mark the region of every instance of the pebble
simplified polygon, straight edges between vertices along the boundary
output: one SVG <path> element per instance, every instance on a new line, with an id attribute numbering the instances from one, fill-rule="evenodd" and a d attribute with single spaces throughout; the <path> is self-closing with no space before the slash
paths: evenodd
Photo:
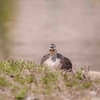
<path id="1" fill-rule="evenodd" d="M 69 99 L 63 99 L 66 100 L 71 100 Z"/>
<path id="2" fill-rule="evenodd" d="M 32 94 L 31 93 L 28 97 L 27 96 L 25 100 L 39 100 L 36 98 L 37 97 Z"/>
<path id="3" fill-rule="evenodd" d="M 97 92 L 93 91 L 91 91 L 90 94 L 92 96 L 96 96 L 97 94 Z"/>
<path id="4" fill-rule="evenodd" d="M 90 100 L 100 100 L 100 98 L 99 97 L 95 97 Z"/>

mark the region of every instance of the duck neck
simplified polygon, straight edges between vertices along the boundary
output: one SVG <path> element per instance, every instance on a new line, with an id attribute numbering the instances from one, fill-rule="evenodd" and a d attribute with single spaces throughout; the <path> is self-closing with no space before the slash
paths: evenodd
<path id="1" fill-rule="evenodd" d="M 51 51 L 50 54 L 51 57 L 56 57 L 57 55 L 57 51 L 55 50 L 56 51 Z"/>
<path id="2" fill-rule="evenodd" d="M 57 57 L 57 51 L 54 51 L 54 52 L 50 54 L 52 61 L 55 61 Z"/>

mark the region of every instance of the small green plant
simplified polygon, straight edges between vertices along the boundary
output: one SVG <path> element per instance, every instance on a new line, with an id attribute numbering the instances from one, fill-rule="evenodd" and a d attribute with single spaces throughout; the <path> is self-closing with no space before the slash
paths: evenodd
<path id="1" fill-rule="evenodd" d="M 33 81 L 33 77 L 30 75 L 26 76 L 26 79 L 24 79 L 28 82 L 26 83 L 32 83 Z"/>
<path id="2" fill-rule="evenodd" d="M 0 86 L 8 86 L 9 84 L 9 83 L 6 79 L 5 77 L 0 76 Z"/>
<path id="3" fill-rule="evenodd" d="M 100 83 L 100 79 L 98 77 L 97 79 L 96 77 L 95 82 Z"/>
<path id="4" fill-rule="evenodd" d="M 83 88 L 89 88 L 92 84 L 89 82 L 83 84 Z"/>
<path id="5" fill-rule="evenodd" d="M 12 91 L 15 91 L 20 89 L 20 87 L 18 85 L 14 84 L 10 84 L 9 87 Z"/>
<path id="6" fill-rule="evenodd" d="M 52 71 L 49 71 L 45 73 L 42 79 L 45 84 L 49 84 L 50 83 L 51 84 L 57 82 L 57 77 L 58 77 L 57 73 L 53 73 Z"/>
<path id="7" fill-rule="evenodd" d="M 77 72 L 76 78 L 77 76 L 78 79 L 82 79 L 83 75 L 82 77 L 82 69 L 80 67 Z"/>
<path id="8" fill-rule="evenodd" d="M 14 77 L 14 81 L 20 83 L 22 85 L 24 85 L 25 81 L 25 79 L 20 76 L 22 75 L 18 75 Z"/>
<path id="9" fill-rule="evenodd" d="M 18 93 L 16 94 L 15 95 L 16 100 L 17 99 L 21 99 L 25 98 L 25 96 L 27 92 L 28 88 L 27 87 L 23 87 L 25 88 L 20 89 Z"/>

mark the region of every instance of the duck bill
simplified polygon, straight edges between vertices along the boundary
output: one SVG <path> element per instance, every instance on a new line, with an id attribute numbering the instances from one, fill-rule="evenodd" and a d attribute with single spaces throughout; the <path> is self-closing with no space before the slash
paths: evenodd
<path id="1" fill-rule="evenodd" d="M 55 49 L 51 48 L 49 48 L 49 51 L 53 51 L 54 53 Z"/>

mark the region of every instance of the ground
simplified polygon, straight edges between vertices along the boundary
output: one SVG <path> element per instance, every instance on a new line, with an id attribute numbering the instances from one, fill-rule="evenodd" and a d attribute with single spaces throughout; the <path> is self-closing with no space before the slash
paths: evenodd
<path id="1" fill-rule="evenodd" d="M 20 100 L 18 99 L 25 100 L 99 100 L 100 96 L 100 79 L 98 78 L 93 79 L 88 77 L 89 78 L 84 78 L 81 69 L 78 69 L 77 73 L 70 73 L 60 70 L 58 70 L 54 72 L 50 69 L 47 67 L 38 65 L 31 61 L 26 62 L 26 61 L 21 60 L 19 61 L 8 61 L 0 62 L 0 100 Z"/>

